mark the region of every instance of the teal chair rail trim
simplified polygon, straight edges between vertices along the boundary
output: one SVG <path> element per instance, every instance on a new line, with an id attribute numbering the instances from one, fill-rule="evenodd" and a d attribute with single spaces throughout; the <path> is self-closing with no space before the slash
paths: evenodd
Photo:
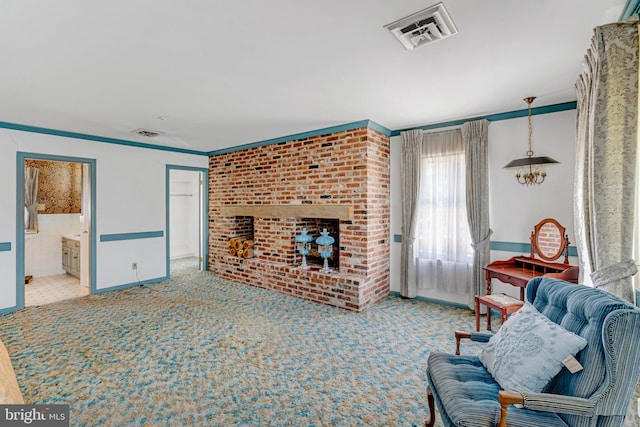
<path id="1" fill-rule="evenodd" d="M 491 250 L 508 252 L 525 253 L 530 253 L 530 244 L 528 243 L 513 242 L 491 241 L 490 245 Z M 574 246 L 569 246 L 569 256 L 576 257 L 578 256 L 577 252 L 577 248 Z M 394 243 L 402 243 L 402 236 L 398 234 L 394 234 L 393 239 Z"/>
<path id="2" fill-rule="evenodd" d="M 164 231 L 152 231 L 150 232 L 121 233 L 115 234 L 106 234 L 100 235 L 100 241 L 104 242 L 141 239 L 150 238 L 156 238 L 164 236 Z"/>

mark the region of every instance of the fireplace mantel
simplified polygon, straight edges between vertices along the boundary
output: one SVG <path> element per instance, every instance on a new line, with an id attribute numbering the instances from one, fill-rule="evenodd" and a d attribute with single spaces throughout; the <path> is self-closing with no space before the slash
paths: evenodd
<path id="1" fill-rule="evenodd" d="M 219 207 L 221 216 L 250 216 L 264 218 L 333 218 L 350 221 L 354 218 L 352 205 L 324 204 L 309 205 L 281 204 L 271 204 L 267 205 L 227 205 Z"/>

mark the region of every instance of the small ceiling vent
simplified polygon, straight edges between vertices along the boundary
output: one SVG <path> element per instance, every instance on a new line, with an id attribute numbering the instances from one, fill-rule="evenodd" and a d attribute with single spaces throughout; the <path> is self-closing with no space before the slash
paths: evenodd
<path id="1" fill-rule="evenodd" d="M 147 137 L 152 138 L 163 134 L 163 132 L 155 131 L 147 129 L 139 128 L 137 129 L 131 131 L 131 132 L 143 137 Z"/>
<path id="2" fill-rule="evenodd" d="M 458 30 L 452 20 L 443 3 L 439 3 L 435 5 L 406 17 L 384 26 L 384 28 L 390 31 L 393 36 L 397 38 L 404 47 L 409 50 L 449 37 L 458 33 Z"/>

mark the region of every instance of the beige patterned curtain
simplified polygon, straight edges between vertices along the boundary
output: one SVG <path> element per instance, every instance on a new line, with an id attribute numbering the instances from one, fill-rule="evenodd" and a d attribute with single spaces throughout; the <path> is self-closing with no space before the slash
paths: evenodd
<path id="1" fill-rule="evenodd" d="M 638 22 L 619 22 L 595 28 L 591 46 L 586 56 L 587 67 L 576 83 L 578 103 L 577 110 L 577 134 L 574 218 L 577 244 L 583 281 L 617 294 L 629 301 L 633 301 L 633 290 L 632 277 L 637 271 L 633 257 L 633 232 L 634 228 L 638 116 Z"/>
<path id="2" fill-rule="evenodd" d="M 484 295 L 486 291 L 484 266 L 490 262 L 490 237 L 492 233 L 489 218 L 489 186 L 488 163 L 488 127 L 489 123 L 486 119 L 464 123 L 461 128 L 465 149 L 467 218 L 471 235 L 474 253 L 472 277 L 474 289 L 472 295 Z M 471 308 L 474 304 L 470 302 Z"/>
<path id="3" fill-rule="evenodd" d="M 24 196 L 25 204 L 25 230 L 37 232 L 38 228 L 37 198 L 38 194 L 38 181 L 39 171 L 37 168 L 29 167 L 25 167 L 25 177 L 24 181 L 25 185 L 25 192 Z"/>
<path id="4" fill-rule="evenodd" d="M 577 104 L 577 133 L 574 219 L 582 282 L 610 291 L 633 302 L 633 286 L 632 277 L 637 271 L 633 257 L 636 180 L 638 125 L 638 25 L 636 21 L 614 23 L 595 28 L 591 46 L 585 57 L 586 69 L 576 82 Z M 640 382 L 638 382 L 623 426 L 639 426 L 640 422 L 635 402 L 640 398 Z"/>
<path id="5" fill-rule="evenodd" d="M 402 219 L 401 268 L 401 296 L 413 298 L 417 295 L 416 261 L 414 244 L 416 228 L 418 198 L 420 186 L 420 161 L 423 133 L 420 129 L 402 132 L 402 156 L 401 160 L 402 176 L 401 196 L 402 200 Z"/>

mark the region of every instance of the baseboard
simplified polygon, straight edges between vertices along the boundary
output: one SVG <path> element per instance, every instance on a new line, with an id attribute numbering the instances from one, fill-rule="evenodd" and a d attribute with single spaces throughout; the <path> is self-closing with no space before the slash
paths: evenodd
<path id="1" fill-rule="evenodd" d="M 99 294 L 107 292 L 121 290 L 137 286 L 155 283 L 161 282 L 169 279 L 169 277 L 167 276 L 157 278 L 134 282 L 126 284 L 114 286 L 106 288 L 96 289 L 94 294 Z"/>
<path id="2" fill-rule="evenodd" d="M 459 303 L 431 298 L 421 296 L 417 296 L 414 298 L 410 298 L 417 300 L 450 307 L 470 310 L 471 312 L 471 308 L 466 305 Z M 401 292 L 391 291 L 390 294 L 391 296 L 402 297 Z"/>

